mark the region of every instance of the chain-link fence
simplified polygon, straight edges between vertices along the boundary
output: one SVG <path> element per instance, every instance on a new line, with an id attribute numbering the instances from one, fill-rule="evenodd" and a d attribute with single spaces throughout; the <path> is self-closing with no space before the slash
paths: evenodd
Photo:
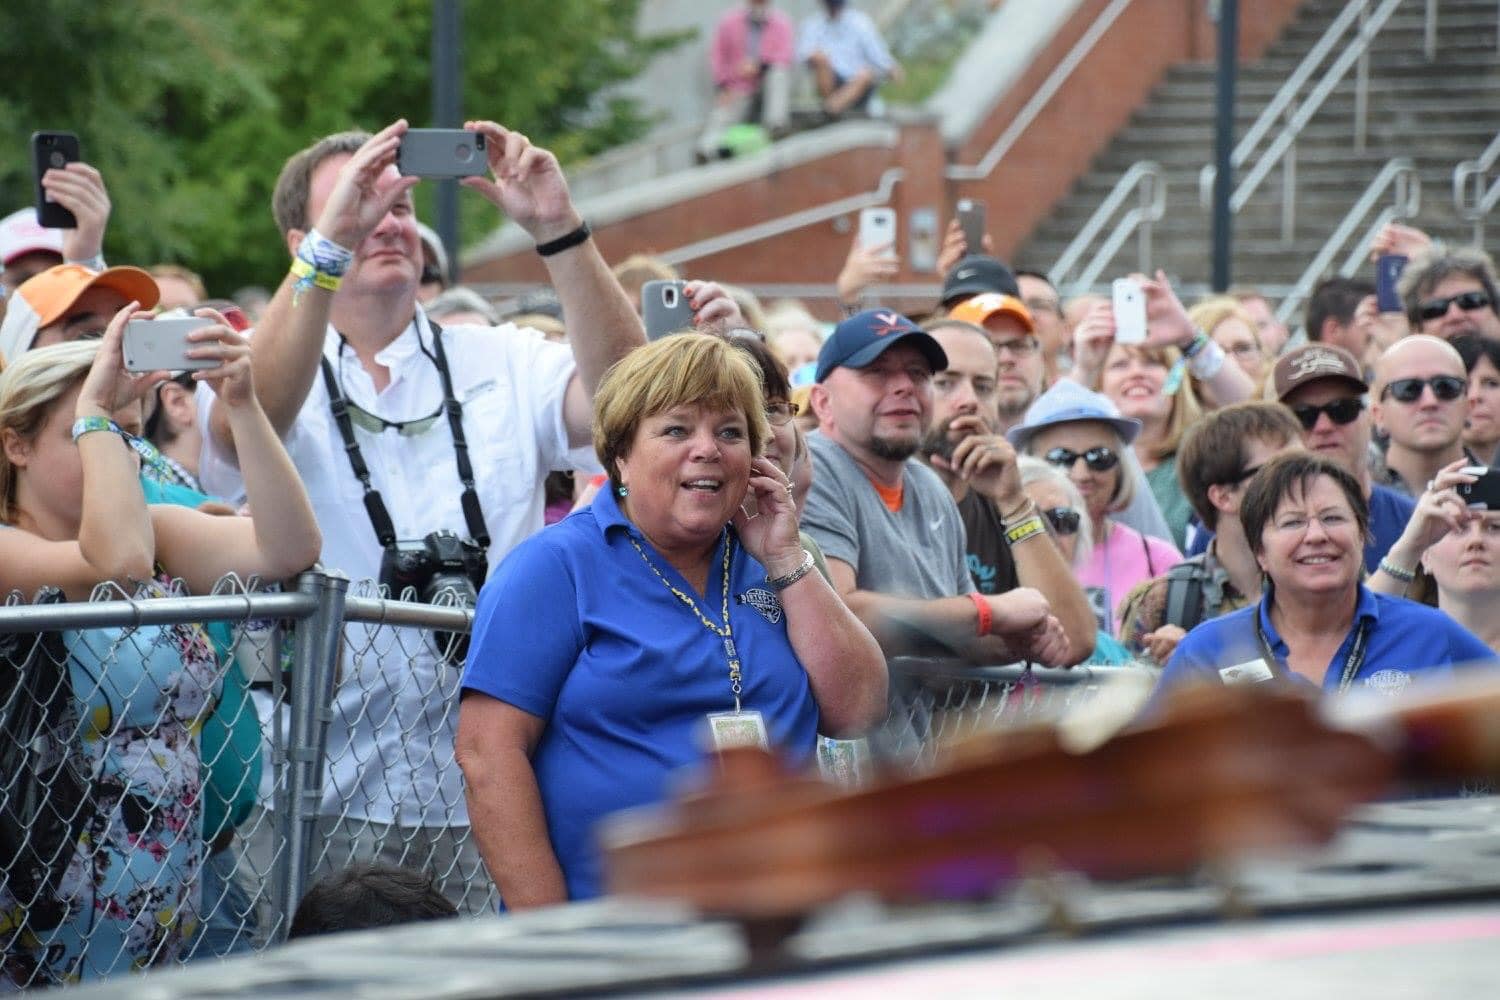
<path id="1" fill-rule="evenodd" d="M 287 593 L 261 593 L 230 578 L 206 598 L 158 589 L 132 597 L 100 592 L 90 602 L 7 603 L 0 614 L 0 992 L 263 948 L 285 939 L 298 902 L 311 881 L 359 861 L 381 860 L 426 872 L 463 913 L 493 909 L 497 898 L 469 829 L 454 745 L 463 654 L 471 613 L 463 608 L 386 600 L 369 583 L 352 586 L 338 575 L 308 573 Z M 1034 671 L 899 660 L 895 665 L 905 758 L 920 763 L 943 741 L 1014 720 L 1034 720 L 1088 701 L 1109 671 Z"/>

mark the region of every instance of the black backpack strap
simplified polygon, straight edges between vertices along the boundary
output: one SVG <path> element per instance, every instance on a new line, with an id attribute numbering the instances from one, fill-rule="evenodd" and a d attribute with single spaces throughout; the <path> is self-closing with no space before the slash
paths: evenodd
<path id="1" fill-rule="evenodd" d="M 1202 562 L 1191 558 L 1174 566 L 1166 573 L 1167 595 L 1164 623 L 1178 626 L 1189 631 L 1206 617 L 1203 605 L 1203 591 L 1204 575 Z"/>

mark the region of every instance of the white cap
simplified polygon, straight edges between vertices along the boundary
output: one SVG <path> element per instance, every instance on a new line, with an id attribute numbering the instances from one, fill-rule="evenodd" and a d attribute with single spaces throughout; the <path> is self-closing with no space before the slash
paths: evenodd
<path id="1" fill-rule="evenodd" d="M 27 207 L 14 212 L 0 221 L 0 267 L 7 265 L 24 254 L 34 252 L 51 252 L 61 257 L 63 253 L 63 234 L 61 230 L 44 228 L 38 224 L 35 207 Z"/>

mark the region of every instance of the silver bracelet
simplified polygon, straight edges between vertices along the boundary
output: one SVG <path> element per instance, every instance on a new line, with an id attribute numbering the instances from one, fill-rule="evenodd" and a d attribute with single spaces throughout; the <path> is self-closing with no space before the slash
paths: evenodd
<path id="1" fill-rule="evenodd" d="M 775 578 L 767 577 L 766 582 L 769 587 L 778 592 L 784 590 L 808 574 L 814 568 L 814 561 L 811 553 L 804 548 L 804 559 L 798 567 L 786 575 Z"/>

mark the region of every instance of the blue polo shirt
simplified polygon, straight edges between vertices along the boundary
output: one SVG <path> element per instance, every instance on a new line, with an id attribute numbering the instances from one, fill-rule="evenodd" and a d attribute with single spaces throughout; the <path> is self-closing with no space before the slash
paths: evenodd
<path id="1" fill-rule="evenodd" d="M 1366 651 L 1349 690 L 1364 688 L 1399 693 L 1417 676 L 1448 676 L 1453 665 L 1482 660 L 1494 666 L 1495 654 L 1479 639 L 1441 611 L 1406 599 L 1377 593 L 1360 584 L 1354 624 L 1330 662 L 1321 690 L 1336 692 L 1360 622 L 1369 622 Z M 1310 682 L 1285 670 L 1288 648 L 1270 620 L 1269 594 L 1256 604 L 1199 624 L 1179 642 L 1157 685 L 1156 696 L 1173 685 L 1189 680 L 1221 681 L 1221 671 L 1252 661 L 1263 661 L 1254 626 L 1258 615 L 1269 646 L 1277 659 L 1274 670 L 1283 679 L 1310 686 Z"/>
<path id="2" fill-rule="evenodd" d="M 621 809 L 662 801 L 670 795 L 674 771 L 703 763 L 708 742 L 706 716 L 734 710 L 724 644 L 666 587 L 629 542 L 634 537 L 667 581 L 694 598 L 710 620 L 721 624 L 723 540 L 714 548 L 705 597 L 699 599 L 689 584 L 659 556 L 604 489 L 592 504 L 524 541 L 506 557 L 480 592 L 463 686 L 508 703 L 547 722 L 533 762 L 551 841 L 572 899 L 592 898 L 602 891 L 594 831 L 597 820 Z M 742 707 L 762 713 L 772 745 L 799 766 L 812 758 L 819 719 L 806 672 L 793 654 L 778 598 L 765 585 L 766 570 L 740 546 L 731 528 L 730 623 L 742 666 Z"/>

